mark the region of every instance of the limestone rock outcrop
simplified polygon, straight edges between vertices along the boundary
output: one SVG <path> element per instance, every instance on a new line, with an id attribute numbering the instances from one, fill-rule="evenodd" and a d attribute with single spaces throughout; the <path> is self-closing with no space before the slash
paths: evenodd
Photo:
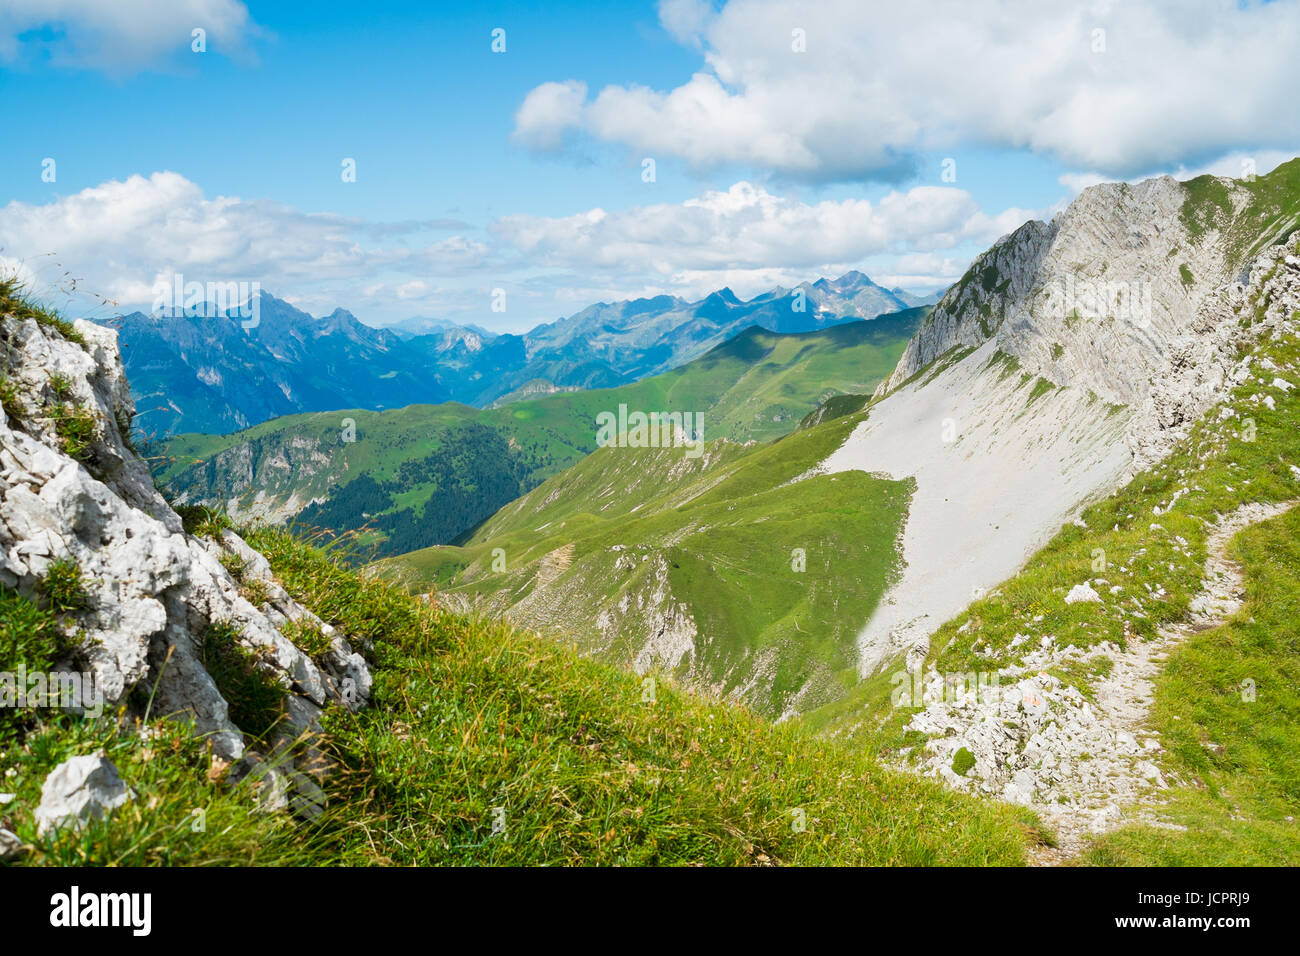
<path id="1" fill-rule="evenodd" d="M 287 717 L 277 739 L 260 745 L 284 750 L 281 767 L 293 765 L 287 741 L 309 735 L 328 701 L 354 709 L 366 703 L 372 682 L 365 661 L 345 638 L 297 603 L 274 581 L 266 561 L 228 530 L 219 542 L 186 534 L 179 516 L 156 489 L 147 465 L 130 444 L 129 424 L 135 413 L 113 330 L 81 320 L 74 325 L 81 342 L 35 320 L 0 315 L 0 378 L 6 386 L 5 414 L 0 417 L 0 586 L 35 598 L 55 562 L 79 567 L 84 593 L 80 607 L 64 616 L 70 633 L 77 635 L 72 670 L 87 672 L 107 708 L 140 709 L 139 699 L 152 697 L 151 713 L 190 720 L 224 761 L 240 761 L 249 746 L 214 678 L 203 665 L 203 639 L 217 625 L 231 633 L 287 691 Z M 286 622 L 306 620 L 329 638 L 330 648 L 313 656 L 296 646 L 283 632 Z M 226 567 L 232 560 L 239 563 L 241 582 Z M 261 583 L 254 594 L 247 586 L 253 579 Z"/>

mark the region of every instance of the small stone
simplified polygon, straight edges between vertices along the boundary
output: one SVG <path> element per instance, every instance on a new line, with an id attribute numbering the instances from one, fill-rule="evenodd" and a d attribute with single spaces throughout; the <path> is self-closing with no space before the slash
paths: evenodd
<path id="1" fill-rule="evenodd" d="M 1100 596 L 1088 583 L 1082 583 L 1074 586 L 1065 598 L 1065 603 L 1069 604 L 1085 602 L 1090 603 L 1096 603 L 1102 601 Z"/>
<path id="2" fill-rule="evenodd" d="M 1163 787 L 1164 783 L 1163 778 L 1158 769 L 1154 764 L 1148 761 L 1144 761 L 1138 764 L 1138 769 L 1143 777 L 1154 782 Z"/>
<path id="3" fill-rule="evenodd" d="M 100 752 L 89 755 L 75 757 L 63 762 L 49 774 L 42 785 L 41 800 L 35 814 L 39 836 L 71 823 L 74 827 L 90 819 L 101 819 L 110 812 L 133 798 L 132 792 L 122 781 L 114 764 Z"/>

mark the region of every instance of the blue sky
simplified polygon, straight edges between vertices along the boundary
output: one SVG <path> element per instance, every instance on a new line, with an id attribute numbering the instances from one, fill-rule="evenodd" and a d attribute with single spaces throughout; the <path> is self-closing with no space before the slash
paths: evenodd
<path id="1" fill-rule="evenodd" d="M 215 192 L 275 198 L 301 208 L 380 219 L 458 216 L 483 220 L 509 211 L 562 216 L 599 195 L 630 203 L 643 200 L 638 171 L 607 163 L 544 162 L 509 144 L 514 111 L 532 86 L 551 78 L 559 65 L 604 82 L 671 82 L 690 72 L 694 59 L 657 26 L 653 5 L 558 3 L 545 14 L 527 4 L 496 4 L 483 13 L 449 4 L 324 2 L 312 3 L 251 3 L 250 11 L 269 36 L 249 42 L 251 58 L 226 59 L 215 41 L 204 56 L 181 53 L 140 74 L 117 76 L 91 71 L 53 68 L 39 58 L 6 71 L 4 82 L 16 127 L 33 131 L 27 151 L 5 150 L 0 167 L 13 199 L 44 202 L 52 192 L 34 173 L 42 156 L 61 156 L 58 191 L 75 190 L 139 172 L 171 169 Z M 356 189 L 340 183 L 338 162 L 347 155 L 359 160 Z M 499 25 L 508 29 L 506 55 L 490 52 L 490 31 Z"/>
<path id="2" fill-rule="evenodd" d="M 1120 20 L 1077 11 L 960 23 L 977 4 L 919 3 L 908 14 L 883 5 L 732 2 L 473 4 L 124 0 L 110 16 L 87 0 L 66 0 L 55 20 L 29 0 L 0 0 L 0 84 L 14 136 L 0 155 L 0 257 L 57 293 L 58 263 L 123 307 L 145 304 L 154 278 L 173 270 L 201 280 L 247 279 L 318 314 L 341 304 L 374 323 L 428 314 L 516 330 L 575 311 L 595 299 L 666 291 L 691 296 L 728 283 L 742 295 L 855 266 L 888 283 L 926 290 L 949 282 L 987 242 L 1031 216 L 1049 216 L 1086 183 L 1162 171 L 1234 173 L 1247 155 L 1265 171 L 1295 145 L 1295 117 L 1245 116 L 1200 98 L 1177 123 L 1167 83 L 1146 64 L 1179 58 L 1223 83 L 1232 82 L 1233 42 L 1295 39 L 1296 5 L 1208 5 L 1206 23 L 1170 33 L 1175 7 L 1152 3 Z M 1265 49 L 1254 58 L 1261 82 L 1294 82 L 1292 57 Z M 505 315 L 487 311 L 494 287 L 511 293 Z M 191 52 L 191 27 L 207 28 L 207 52 Z M 343 158 L 356 160 L 356 182 L 339 178 Z M 506 30 L 506 53 L 490 49 L 495 28 Z M 642 181 L 644 158 L 655 159 L 655 181 Z M 54 182 L 41 178 L 46 158 L 56 161 Z M 1130 105 L 1145 92 L 1149 116 Z"/>

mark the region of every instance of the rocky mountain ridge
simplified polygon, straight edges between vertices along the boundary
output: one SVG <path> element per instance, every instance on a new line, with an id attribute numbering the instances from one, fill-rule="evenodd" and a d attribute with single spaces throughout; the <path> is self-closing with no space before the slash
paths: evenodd
<path id="1" fill-rule="evenodd" d="M 1158 765 L 1170 744 L 1153 726 L 1154 682 L 1182 644 L 1239 619 L 1248 595 L 1241 568 L 1229 549 L 1237 534 L 1290 513 L 1300 501 L 1300 464 L 1277 443 L 1266 445 L 1264 457 L 1283 477 L 1279 483 L 1261 470 L 1246 473 L 1232 459 L 1232 450 L 1261 442 L 1256 433 L 1277 424 L 1293 429 L 1291 396 L 1300 386 L 1293 358 L 1300 329 L 1300 252 L 1292 239 L 1259 253 L 1240 278 L 1231 280 L 1202 301 L 1197 320 L 1214 360 L 1202 365 L 1204 390 L 1188 390 L 1175 372 L 1151 390 L 1152 406 L 1166 410 L 1193 395 L 1208 402 L 1192 434 L 1182 419 L 1171 424 L 1145 454 L 1160 472 L 1169 471 L 1172 494 L 1129 494 L 1146 505 L 1127 515 L 1143 529 L 1141 546 L 1119 552 L 1119 560 L 1106 560 L 1113 548 L 1103 540 L 1081 546 L 1093 549 L 1093 575 L 1071 586 L 1063 603 L 1090 610 L 1072 612 L 1094 630 L 1106 619 L 1122 621 L 1120 640 L 1081 641 L 1047 600 L 1003 626 L 1015 634 L 1006 650 L 992 652 L 997 639 L 985 631 L 975 656 L 990 658 L 993 694 L 944 693 L 943 678 L 935 669 L 943 644 L 923 650 L 908 663 L 935 691 L 906 727 L 928 738 L 926 744 L 904 755 L 912 766 L 953 786 L 1032 807 L 1055 827 L 1066 851 L 1077 851 L 1087 838 L 1115 828 L 1132 816 L 1160 826 L 1158 809 L 1170 788 L 1186 782 L 1167 778 Z M 1135 582 L 1133 573 L 1158 540 L 1197 583 L 1182 614 L 1140 639 L 1137 630 L 1151 614 L 1142 604 L 1166 600 L 1184 569 L 1165 558 L 1147 567 L 1145 577 Z M 977 600 L 957 632 L 971 635 L 980 630 L 986 604 Z M 1254 702 L 1254 680 L 1241 683 L 1239 702 Z M 1189 496 L 1215 502 L 1190 506 L 1193 521 L 1181 515 Z M 1157 488 L 1160 475 L 1144 469 L 1142 482 Z M 959 750 L 969 755 L 969 767 L 954 762 Z M 1090 522 L 1078 522 L 1083 535 L 1091 534 Z M 1171 450 L 1182 456 L 1166 468 Z M 1233 638 L 1220 638 L 1222 646 L 1234 648 Z"/>
<path id="2" fill-rule="evenodd" d="M 941 300 L 913 338 L 891 377 L 877 389 L 866 420 L 819 471 L 857 469 L 917 479 L 918 489 L 904 534 L 905 572 L 861 635 L 862 671 L 868 674 L 904 650 L 921 656 L 932 631 L 983 591 L 1009 576 L 1084 504 L 1161 458 L 1229 388 L 1240 336 L 1243 259 L 1300 224 L 1300 159 L 1250 183 L 1212 179 L 1180 183 L 1170 177 L 1091 187 L 1050 223 L 1031 222 L 994 244 Z"/>
<path id="3" fill-rule="evenodd" d="M 82 320 L 71 326 L 5 315 L 0 316 L 0 338 L 3 342 L 4 421 L 0 421 L 0 588 L 39 603 L 49 591 L 52 574 L 73 585 L 59 616 L 71 648 L 62 668 L 84 672 L 107 708 L 137 715 L 145 710 L 186 720 L 209 739 L 212 752 L 244 774 L 258 773 L 269 786 L 264 795 L 273 805 L 312 797 L 324 767 L 311 742 L 323 708 L 331 702 L 353 709 L 365 705 L 372 682 L 366 661 L 341 634 L 297 603 L 271 578 L 267 562 L 230 530 L 215 526 L 203 538 L 187 531 L 182 519 L 155 489 L 148 467 L 132 447 L 127 432 L 135 412 L 113 330 Z M 267 740 L 236 724 L 213 661 L 234 654 L 284 690 L 285 716 Z M 290 635 L 316 635 L 308 651 L 294 643 Z"/>
<path id="4" fill-rule="evenodd" d="M 836 279 L 822 279 L 790 289 L 778 288 L 743 302 L 726 288 L 695 302 L 667 296 L 593 305 L 570 317 L 539 326 L 524 335 L 487 333 L 480 329 L 430 320 L 413 320 L 392 328 L 373 328 L 342 308 L 318 319 L 269 294 L 260 292 L 257 322 L 235 315 L 147 315 L 138 311 L 104 323 L 116 329 L 140 412 L 139 426 L 146 435 L 160 437 L 193 432 L 224 434 L 289 414 L 355 408 L 377 410 L 453 400 L 481 408 L 516 395 L 525 387 L 533 391 L 614 387 L 681 366 L 752 326 L 776 332 L 807 332 L 907 309 L 921 301 L 900 290 L 886 291 L 861 273 L 851 272 Z"/>

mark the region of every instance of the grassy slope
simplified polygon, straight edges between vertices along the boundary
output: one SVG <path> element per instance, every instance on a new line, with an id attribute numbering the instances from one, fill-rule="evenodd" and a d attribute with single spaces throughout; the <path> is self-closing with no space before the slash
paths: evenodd
<path id="1" fill-rule="evenodd" d="M 494 863 L 1018 862 L 1027 816 L 961 799 L 921 782 L 885 772 L 858 756 L 792 729 L 772 726 L 735 706 L 702 703 L 660 682 L 652 704 L 640 678 L 579 657 L 573 651 L 500 625 L 418 605 L 380 581 L 361 582 L 278 531 L 253 536 L 291 592 L 352 633 L 382 616 L 386 639 L 378 646 L 376 707 L 354 717 L 338 711 L 331 723 L 337 753 L 353 771 L 356 799 L 369 800 L 370 813 L 347 827 L 344 858 L 351 861 Z M 506 835 L 490 837 L 494 807 L 505 807 Z M 802 834 L 791 825 L 796 807 L 811 823 Z M 382 594 L 386 612 L 367 611 Z M 381 819 L 380 833 L 367 832 Z"/>
<path id="2" fill-rule="evenodd" d="M 1271 385 L 1277 374 L 1300 386 L 1300 343 L 1293 337 L 1269 337 L 1255 350 L 1256 360 L 1272 362 L 1281 373 L 1260 368 L 1223 403 L 1231 418 L 1212 412 L 1193 428 L 1187 441 L 1162 463 L 1082 513 L 1085 528 L 1067 524 L 1018 574 L 936 631 L 925 666 L 946 673 L 994 670 L 1020 658 L 1009 644 L 1017 634 L 1029 635 L 1028 649 L 1046 635 L 1085 649 L 1109 640 L 1120 644 L 1153 636 L 1161 625 L 1182 619 L 1201 584 L 1206 539 L 1217 517 L 1249 502 L 1285 502 L 1300 496 L 1300 483 L 1290 466 L 1300 466 L 1300 392 Z M 1189 832 L 1136 826 L 1104 840 L 1092 858 L 1095 862 L 1151 863 L 1294 862 L 1300 859 L 1300 829 L 1284 819 L 1300 810 L 1300 766 L 1293 757 L 1300 742 L 1300 697 L 1296 693 L 1297 617 L 1290 609 L 1300 605 L 1300 562 L 1287 531 L 1298 526 L 1294 513 L 1242 535 L 1237 551 L 1247 571 L 1249 603 L 1243 617 L 1180 645 L 1158 678 L 1154 725 L 1166 740 L 1163 771 L 1180 781 L 1166 815 Z M 912 713 L 891 708 L 887 666 L 880 676 L 858 686 L 849 696 L 805 716 L 806 727 L 850 739 L 870 752 L 886 753 L 925 742 L 902 730 Z M 1064 597 L 1076 583 L 1103 577 L 1102 603 L 1064 604 Z M 1261 688 L 1257 702 L 1243 701 L 1240 681 L 1249 677 Z M 1094 673 L 1057 674 L 1087 692 Z M 1255 312 L 1247 306 L 1240 321 L 1253 322 Z"/>
<path id="3" fill-rule="evenodd" d="M 1159 681 L 1151 721 L 1170 753 L 1166 763 L 1186 784 L 1177 789 L 1163 815 L 1186 830 L 1172 831 L 1133 826 L 1104 837 L 1088 855 L 1088 861 L 1100 865 L 1296 865 L 1300 860 L 1300 677 L 1300 582 L 1300 510 L 1296 509 L 1244 532 L 1235 541 L 1230 553 L 1245 568 L 1248 602 L 1239 616 L 1224 626 L 1193 636 L 1171 656 Z M 1243 681 L 1255 681 L 1255 700 L 1243 694 Z"/>
<path id="4" fill-rule="evenodd" d="M 472 595 L 534 627 L 553 630 L 614 662 L 631 665 L 658 629 L 652 595 L 664 592 L 690 615 L 697 631 L 693 650 L 675 669 L 678 677 L 721 693 L 746 688 L 745 699 L 763 714 L 780 714 L 800 691 L 810 696 L 800 706 L 839 697 L 855 680 L 855 637 L 897 570 L 896 543 L 910 494 L 910 485 L 856 472 L 790 482 L 837 447 L 863 416 L 853 414 L 758 447 L 712 442 L 706 454 L 693 462 L 679 449 L 604 448 L 496 514 L 462 547 L 431 548 L 380 563 L 379 567 L 419 589 L 438 582 L 443 590 Z M 538 596 L 539 581 L 562 548 L 569 563 Z M 494 549 L 505 551 L 506 571 L 493 571 Z M 794 571 L 794 549 L 804 549 L 806 571 Z"/>
<path id="5" fill-rule="evenodd" d="M 376 683 L 372 706 L 356 716 L 335 708 L 326 712 L 327 749 L 339 763 L 328 784 L 327 812 L 315 822 L 294 825 L 285 814 L 256 813 L 248 783 L 229 785 L 226 772 L 182 726 L 156 721 L 148 739 L 115 719 L 40 718 L 19 738 L 0 742 L 6 786 L 17 795 L 2 811 L 7 823 L 33 848 L 24 861 L 33 864 L 694 864 L 1018 864 L 1038 831 L 1029 814 L 950 793 L 936 784 L 884 770 L 869 759 L 790 725 L 774 726 L 735 706 L 702 702 L 660 681 L 650 702 L 642 680 L 500 624 L 441 611 L 380 580 L 369 580 L 281 531 L 258 531 L 249 536 L 293 595 L 353 636 L 370 636 Z M 103 746 L 137 796 L 105 821 L 37 839 L 31 817 L 44 775 L 64 758 Z M 206 809 L 206 828 L 196 828 L 195 809 Z M 493 836 L 493 819 L 504 821 L 504 832 Z"/>
<path id="6" fill-rule="evenodd" d="M 250 448 L 259 491 L 283 497 L 296 490 L 301 500 L 322 496 L 364 473 L 379 482 L 393 478 L 399 466 L 437 450 L 454 425 L 472 422 L 484 424 L 516 442 L 532 486 L 595 450 L 595 416 L 625 403 L 631 410 L 703 412 L 706 437 L 766 440 L 789 431 L 829 393 L 867 391 L 892 368 L 925 309 L 915 309 L 866 322 L 856 322 L 813 333 L 783 336 L 753 328 L 682 368 L 620 388 L 558 394 L 483 411 L 452 403 L 379 412 L 354 410 L 286 416 L 228 436 L 181 434 L 163 445 L 156 469 L 160 481 L 194 500 L 229 497 L 232 475 L 209 466 L 213 456 L 242 447 Z M 262 471 L 262 463 L 296 447 L 301 459 L 308 448 L 316 453 L 309 466 Z M 430 484 L 404 488 L 394 507 L 423 506 L 438 490 Z M 342 441 L 345 417 L 356 421 L 356 442 Z M 359 517 L 351 530 L 365 522 Z"/>
<path id="7" fill-rule="evenodd" d="M 1219 177 L 1204 175 L 1183 183 L 1187 195 L 1182 212 L 1183 223 L 1194 240 L 1198 240 L 1210 231 L 1221 231 L 1221 240 L 1230 251 L 1230 260 L 1237 265 L 1245 265 L 1255 255 L 1268 246 L 1283 241 L 1300 226 L 1300 157 L 1281 165 L 1266 175 L 1250 180 L 1232 180 L 1230 185 Z M 1244 206 L 1234 214 L 1231 194 L 1234 189 L 1245 191 Z"/>

